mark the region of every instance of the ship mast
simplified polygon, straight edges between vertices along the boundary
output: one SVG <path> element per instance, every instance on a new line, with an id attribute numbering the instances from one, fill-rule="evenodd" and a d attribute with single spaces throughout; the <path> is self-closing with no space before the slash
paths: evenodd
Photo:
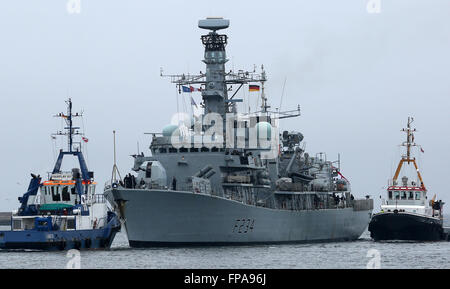
<path id="1" fill-rule="evenodd" d="M 402 129 L 402 131 L 406 133 L 406 141 L 401 144 L 401 145 L 406 147 L 406 155 L 403 155 L 397 167 L 395 174 L 393 178 L 393 183 L 394 185 L 397 181 L 399 174 L 404 162 L 407 162 L 407 164 L 413 163 L 417 173 L 417 175 L 420 181 L 420 184 L 421 188 L 425 190 L 425 186 L 416 161 L 416 159 L 411 157 L 411 147 L 417 146 L 417 145 L 414 141 L 414 132 L 416 132 L 416 128 L 411 128 L 411 125 L 414 120 L 414 118 L 412 117 L 408 117 L 407 127 Z"/>
<path id="2" fill-rule="evenodd" d="M 60 150 L 56 163 L 52 172 L 53 174 L 61 172 L 61 167 L 63 159 L 65 155 L 71 155 L 77 157 L 80 165 L 80 169 L 82 174 L 82 181 L 90 181 L 93 177 L 93 173 L 88 170 L 84 157 L 81 151 L 81 141 L 79 149 L 73 150 L 73 137 L 76 135 L 85 135 L 79 132 L 80 127 L 73 127 L 73 117 L 82 117 L 82 113 L 72 113 L 72 102 L 70 98 L 66 101 L 68 107 L 67 110 L 67 114 L 61 113 L 54 116 L 59 117 L 64 119 L 66 123 L 65 132 L 59 131 L 51 136 L 67 136 L 68 140 L 68 150 L 66 151 Z M 81 194 L 81 189 L 79 189 L 79 193 Z"/>
<path id="3" fill-rule="evenodd" d="M 52 135 L 55 136 L 67 136 L 68 140 L 68 152 L 71 153 L 73 152 L 73 137 L 76 135 L 81 135 L 83 134 L 78 131 L 81 127 L 74 127 L 73 124 L 73 118 L 76 117 L 81 117 L 83 113 L 77 113 L 73 114 L 72 111 L 72 102 L 70 97 L 66 102 L 68 107 L 67 110 L 67 114 L 61 113 L 55 115 L 55 117 L 59 117 L 64 119 L 66 123 L 67 126 L 63 128 L 67 131 L 65 132 L 59 131 L 56 133 Z"/>
<path id="4" fill-rule="evenodd" d="M 261 73 L 249 71 L 239 70 L 236 72 L 232 70 L 225 72 L 225 63 L 228 61 L 225 48 L 228 42 L 227 35 L 217 33 L 218 30 L 229 28 L 229 20 L 221 18 L 211 17 L 204 20 L 200 20 L 198 24 L 199 28 L 209 30 L 209 33 L 201 36 L 202 43 L 205 48 L 203 61 L 206 65 L 206 73 L 202 73 L 194 75 L 188 74 L 164 74 L 161 67 L 160 76 L 170 78 L 172 83 L 177 84 L 179 94 L 182 86 L 201 85 L 203 104 L 205 114 L 213 112 L 221 115 L 225 118 L 225 114 L 231 112 L 237 112 L 233 109 L 238 102 L 243 102 L 243 100 L 234 98 L 240 90 L 245 84 L 257 83 L 261 84 L 262 91 L 261 96 L 261 112 L 268 113 L 270 107 L 267 103 L 264 84 L 268 80 L 263 66 L 261 66 Z M 278 119 L 296 117 L 300 115 L 300 105 L 297 109 L 288 111 L 277 111 Z M 234 84 L 239 86 L 229 98 L 228 93 Z M 229 89 L 227 85 L 231 85 Z"/>

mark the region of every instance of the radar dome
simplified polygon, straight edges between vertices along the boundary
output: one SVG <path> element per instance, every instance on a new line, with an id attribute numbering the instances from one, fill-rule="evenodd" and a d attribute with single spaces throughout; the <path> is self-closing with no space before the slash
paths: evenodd
<path id="1" fill-rule="evenodd" d="M 174 131 L 178 129 L 178 126 L 176 125 L 167 125 L 163 128 L 162 132 L 163 136 L 167 137 L 171 137 Z"/>
<path id="2" fill-rule="evenodd" d="M 270 123 L 266 122 L 258 122 L 256 126 L 257 132 L 257 136 L 259 139 L 261 135 L 261 138 L 265 137 L 267 139 L 271 139 L 271 133 L 272 127 Z"/>

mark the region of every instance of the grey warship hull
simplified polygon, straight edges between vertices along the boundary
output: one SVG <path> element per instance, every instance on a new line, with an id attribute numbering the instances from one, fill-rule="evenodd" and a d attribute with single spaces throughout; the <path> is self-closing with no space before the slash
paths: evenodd
<path id="1" fill-rule="evenodd" d="M 273 209 L 248 205 L 240 202 L 219 197 L 184 191 L 158 190 L 134 190 L 122 189 L 107 189 L 104 194 L 110 199 L 121 205 L 121 211 L 129 241 L 130 246 L 135 247 L 217 245 L 231 245 L 299 242 L 348 241 L 358 239 L 367 227 L 371 214 L 371 210 L 355 210 L 355 208 L 309 210 L 298 211 Z"/>

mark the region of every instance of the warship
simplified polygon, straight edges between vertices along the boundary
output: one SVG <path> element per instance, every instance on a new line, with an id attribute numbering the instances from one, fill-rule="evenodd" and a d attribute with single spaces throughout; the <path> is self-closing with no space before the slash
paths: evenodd
<path id="1" fill-rule="evenodd" d="M 402 144 L 406 149 L 406 153 L 401 157 L 394 175 L 388 183 L 387 194 L 387 198 L 382 200 L 381 211 L 373 216 L 368 228 L 372 237 L 375 241 L 386 240 L 430 241 L 434 241 L 448 239 L 448 229 L 443 227 L 443 210 L 444 202 L 441 200 L 436 200 L 436 194 L 428 202 L 427 190 L 415 158 L 410 150 L 414 147 L 420 147 L 421 152 L 423 150 L 419 145 L 415 143 L 414 136 L 415 128 L 411 128 L 411 123 L 415 120 L 409 116 L 406 129 L 401 130 L 406 133 L 406 139 Z M 399 183 L 398 178 L 404 164 L 409 165 L 413 165 L 415 170 L 417 179 L 411 179 L 404 175 Z"/>
<path id="2" fill-rule="evenodd" d="M 65 151 L 61 149 L 53 169 L 47 180 L 43 181 L 40 175 L 33 174 L 27 190 L 19 199 L 20 207 L 12 212 L 10 220 L 11 230 L 0 231 L 0 249 L 62 250 L 79 249 L 100 249 L 109 248 L 116 234 L 120 230 L 121 224 L 116 214 L 110 210 L 103 194 L 95 193 L 96 183 L 94 179 L 94 172 L 88 169 L 84 156 L 81 150 L 81 141 L 87 142 L 88 140 L 73 123 L 73 118 L 82 117 L 82 113 L 72 113 L 72 102 L 70 98 L 67 102 L 68 108 L 67 113 L 59 113 L 56 117 L 63 118 L 67 125 L 66 132 L 60 131 L 51 136 L 67 136 L 69 148 Z M 79 168 L 74 168 L 70 171 L 62 171 L 63 158 L 71 156 L 76 158 L 79 164 Z M 80 135 L 82 139 L 79 143 L 74 141 L 75 135 Z"/>
<path id="3" fill-rule="evenodd" d="M 311 156 L 306 152 L 302 133 L 295 131 L 280 130 L 278 124 L 281 119 L 300 116 L 300 107 L 289 111 L 271 111 L 265 92 L 266 74 L 262 65 L 261 72 L 225 70 L 227 35 L 217 32 L 229 27 L 229 20 L 221 18 L 207 18 L 198 22 L 199 28 L 207 30 L 207 34 L 201 36 L 204 52 L 205 73 L 196 74 L 166 75 L 176 86 L 179 93 L 198 91 L 202 94 L 202 113 L 198 115 L 177 115 L 171 125 L 164 127 L 161 133 L 151 133 L 152 139 L 150 146 L 151 155 L 135 154 L 133 170 L 123 179 L 115 175 L 105 185 L 104 194 L 113 204 L 124 226 L 131 247 L 217 245 L 229 245 L 298 242 L 345 241 L 358 239 L 368 226 L 373 208 L 373 200 L 366 196 L 358 200 L 351 194 L 350 183 L 340 172 L 340 161 L 330 161 L 324 152 Z M 253 112 L 237 113 L 238 103 L 244 101 L 236 97 L 238 91 L 248 86 L 249 91 L 256 91 L 262 103 Z"/>

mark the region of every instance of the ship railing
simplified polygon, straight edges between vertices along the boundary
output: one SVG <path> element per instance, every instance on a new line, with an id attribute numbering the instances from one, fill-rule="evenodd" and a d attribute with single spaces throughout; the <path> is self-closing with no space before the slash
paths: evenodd
<path id="1" fill-rule="evenodd" d="M 106 203 L 106 199 L 104 195 L 105 194 L 95 194 L 92 196 L 92 200 L 91 200 L 93 204 L 96 203 Z"/>

